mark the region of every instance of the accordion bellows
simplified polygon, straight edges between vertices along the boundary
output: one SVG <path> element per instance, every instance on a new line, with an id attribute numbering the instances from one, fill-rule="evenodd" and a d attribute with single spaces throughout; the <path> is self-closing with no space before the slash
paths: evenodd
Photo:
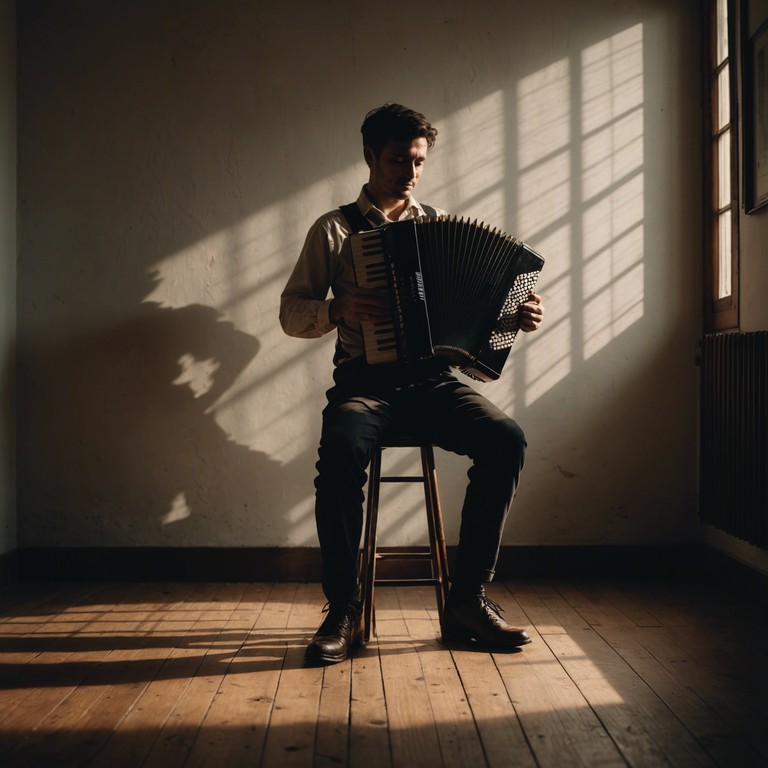
<path id="1" fill-rule="evenodd" d="M 519 328 L 518 310 L 535 286 L 544 262 L 543 258 L 523 242 L 484 224 L 445 216 L 402 221 L 350 236 L 357 286 L 388 289 L 392 305 L 392 320 L 361 323 L 367 361 L 371 364 L 418 361 L 432 357 L 443 358 L 473 378 L 487 382 L 499 377 Z"/>

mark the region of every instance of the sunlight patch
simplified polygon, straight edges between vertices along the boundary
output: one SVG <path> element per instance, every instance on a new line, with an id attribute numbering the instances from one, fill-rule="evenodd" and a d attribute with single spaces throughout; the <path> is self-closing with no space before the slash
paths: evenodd
<path id="1" fill-rule="evenodd" d="M 198 361 L 192 354 L 185 354 L 177 361 L 183 372 L 172 383 L 177 386 L 188 386 L 196 399 L 208 393 L 213 386 L 214 382 L 213 376 L 221 364 L 213 358 Z"/>
<path id="2" fill-rule="evenodd" d="M 181 492 L 173 500 L 170 511 L 160 518 L 161 525 L 166 525 L 183 520 L 191 516 L 191 511 L 188 505 L 185 493 Z"/>

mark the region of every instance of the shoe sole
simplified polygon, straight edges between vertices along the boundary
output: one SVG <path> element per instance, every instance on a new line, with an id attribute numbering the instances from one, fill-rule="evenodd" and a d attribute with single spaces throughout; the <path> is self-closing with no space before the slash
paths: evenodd
<path id="1" fill-rule="evenodd" d="M 465 631 L 465 630 L 454 627 L 449 628 L 445 627 L 441 627 L 441 635 L 443 643 L 453 643 L 476 644 L 485 649 L 494 650 L 514 649 L 531 643 L 532 638 L 522 638 L 517 642 L 497 643 L 485 640 Z"/>
<path id="2" fill-rule="evenodd" d="M 497 651 L 514 650 L 531 643 L 531 638 L 514 643 L 501 644 L 495 643 L 488 643 L 470 636 L 448 636 L 442 635 L 442 642 L 445 644 L 454 644 L 473 645 L 488 651 Z"/>
<path id="3" fill-rule="evenodd" d="M 304 656 L 304 661 L 307 666 L 325 666 L 343 662 L 352 657 L 352 651 L 365 645 L 364 640 L 362 636 L 353 640 L 350 644 L 346 653 L 338 656 L 333 656 L 310 651 L 308 648 Z"/>
<path id="4" fill-rule="evenodd" d="M 345 661 L 350 658 L 350 654 L 346 654 L 341 657 L 332 657 L 325 655 L 305 654 L 304 660 L 306 666 L 328 666 Z"/>

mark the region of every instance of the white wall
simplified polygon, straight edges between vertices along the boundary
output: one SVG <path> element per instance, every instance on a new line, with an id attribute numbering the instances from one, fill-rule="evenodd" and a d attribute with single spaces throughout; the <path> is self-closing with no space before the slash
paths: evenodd
<path id="1" fill-rule="evenodd" d="M 21 267 L 19 276 L 21 544 L 26 545 L 314 545 L 312 478 L 323 393 L 330 383 L 332 340 L 307 341 L 285 338 L 276 322 L 279 296 L 311 221 L 325 210 L 355 198 L 365 175 L 358 128 L 367 109 L 397 100 L 426 113 L 441 131 L 419 191 L 426 202 L 489 222 L 531 242 L 548 258 L 540 285 L 548 310 L 546 329 L 518 341 L 502 380 L 483 389 L 523 424 L 530 446 L 523 482 L 505 537 L 507 544 L 676 542 L 696 536 L 696 340 L 699 332 L 701 227 L 699 32 L 696 3 L 680 1 L 443 2 L 421 12 L 399 0 L 382 10 L 341 0 L 285 8 L 264 3 L 30 2 L 20 8 Z M 466 463 L 441 454 L 438 466 L 450 544 L 455 541 Z M 388 520 L 392 542 L 419 537 L 407 500 Z"/>
<path id="2" fill-rule="evenodd" d="M 16 284 L 16 59 L 15 4 L 14 0 L 0 0 L 0 554 L 16 548 L 16 447 L 15 422 Z"/>

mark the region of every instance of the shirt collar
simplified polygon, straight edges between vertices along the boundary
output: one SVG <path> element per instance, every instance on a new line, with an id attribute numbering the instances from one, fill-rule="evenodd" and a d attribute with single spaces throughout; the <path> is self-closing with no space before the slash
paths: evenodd
<path id="1" fill-rule="evenodd" d="M 372 221 L 375 221 L 380 224 L 391 222 L 381 210 L 377 208 L 367 195 L 364 185 L 357 200 L 357 204 L 363 216 Z M 400 216 L 399 220 L 416 218 L 427 215 L 420 204 L 411 196 L 409 204 Z"/>

